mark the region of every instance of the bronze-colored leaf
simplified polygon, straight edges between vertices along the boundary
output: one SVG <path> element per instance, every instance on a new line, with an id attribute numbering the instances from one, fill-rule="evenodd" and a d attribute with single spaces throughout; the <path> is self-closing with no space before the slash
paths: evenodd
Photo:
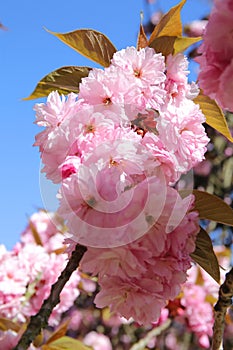
<path id="1" fill-rule="evenodd" d="M 188 48 L 195 43 L 200 42 L 198 41 L 202 40 L 202 37 L 188 37 L 180 36 L 176 38 L 174 45 L 174 49 L 173 54 L 177 54 L 177 53 L 185 51 Z"/>
<path id="2" fill-rule="evenodd" d="M 50 73 L 41 79 L 34 90 L 31 95 L 22 100 L 30 100 L 42 97 L 48 96 L 51 91 L 57 90 L 61 94 L 67 94 L 71 92 L 79 93 L 79 85 L 82 79 L 87 76 L 92 68 L 88 67 L 69 66 L 65 66 L 58 69 Z"/>
<path id="3" fill-rule="evenodd" d="M 148 40 L 143 27 L 142 23 L 143 17 L 142 19 L 143 15 L 141 13 L 141 20 L 139 32 L 137 42 L 137 50 L 140 50 L 138 49 L 144 48 L 148 46 Z"/>
<path id="4" fill-rule="evenodd" d="M 194 102 L 200 105 L 200 107 L 206 118 L 206 123 L 215 129 L 220 133 L 226 137 L 229 141 L 233 142 L 233 138 L 228 127 L 226 120 L 223 113 L 221 109 L 215 101 L 211 99 L 207 96 L 200 92 L 198 96 L 194 99 Z"/>
<path id="5" fill-rule="evenodd" d="M 216 256 L 214 252 L 212 242 L 208 234 L 204 229 L 200 228 L 196 241 L 196 248 L 194 252 L 190 254 L 190 255 L 194 261 L 200 265 L 212 278 L 219 283 L 220 281 L 220 271 L 218 261 Z"/>
<path id="6" fill-rule="evenodd" d="M 29 222 L 29 226 L 31 231 L 36 244 L 39 245 L 43 246 L 43 244 L 41 240 L 40 236 L 34 224 L 30 219 Z"/>
<path id="7" fill-rule="evenodd" d="M 233 226 L 233 209 L 225 202 L 220 198 L 207 192 L 203 191 L 195 190 L 192 191 L 195 196 L 195 204 L 193 209 L 199 212 L 200 219 L 205 219 L 231 226 Z M 183 198 L 190 194 L 190 190 L 183 190 L 179 192 L 182 198 Z"/>
<path id="8" fill-rule="evenodd" d="M 158 53 L 162 53 L 164 56 L 168 56 L 168 55 L 173 53 L 174 45 L 177 37 L 175 36 L 161 36 L 156 38 L 148 45 L 152 48 Z"/>
<path id="9" fill-rule="evenodd" d="M 64 336 L 67 332 L 68 326 L 70 321 L 68 318 L 68 320 L 61 324 L 56 330 L 49 338 L 46 343 L 47 344 L 51 343 L 60 338 Z"/>
<path id="10" fill-rule="evenodd" d="M 148 45 L 151 47 L 157 52 L 161 52 L 164 56 L 166 56 L 170 54 L 176 54 L 185 50 L 190 46 L 195 43 L 201 40 L 202 39 L 201 37 L 195 38 L 191 38 L 180 36 L 179 37 L 175 36 L 160 36 L 156 38 Z"/>
<path id="11" fill-rule="evenodd" d="M 182 35 L 182 25 L 180 13 L 182 8 L 186 1 L 187 0 L 182 0 L 180 3 L 173 7 L 164 15 L 162 17 L 152 33 L 149 40 L 149 46 L 151 46 L 151 43 L 157 38 L 161 36 L 173 36 L 177 37 Z"/>
<path id="12" fill-rule="evenodd" d="M 221 223 L 226 225 L 233 226 L 233 210 L 228 204 L 218 197 L 214 195 L 210 194 L 206 192 L 197 190 L 193 190 L 193 194 L 195 195 L 195 205 L 194 210 L 197 210 L 199 213 L 199 217 L 201 218 L 210 220 Z"/>
<path id="13" fill-rule="evenodd" d="M 47 30 L 48 32 L 52 34 L 58 38 L 63 42 L 84 56 L 105 67 L 109 66 L 114 53 L 117 51 L 115 47 L 109 39 L 103 34 L 97 31 L 90 29 L 81 29 L 70 32 L 62 34 L 63 33 L 58 33 Z"/>
<path id="14" fill-rule="evenodd" d="M 20 328 L 20 325 L 16 323 L 11 320 L 6 318 L 0 317 L 0 330 L 3 331 L 12 330 L 16 332 L 19 332 Z"/>

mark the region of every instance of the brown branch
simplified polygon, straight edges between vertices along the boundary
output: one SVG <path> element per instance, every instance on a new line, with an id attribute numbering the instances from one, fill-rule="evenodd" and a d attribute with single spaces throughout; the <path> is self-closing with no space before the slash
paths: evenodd
<path id="1" fill-rule="evenodd" d="M 215 320 L 213 330 L 213 335 L 212 350 L 219 350 L 223 349 L 222 345 L 223 341 L 223 337 L 225 321 L 225 317 L 228 307 L 232 304 L 233 290 L 233 267 L 226 275 L 224 283 L 220 286 L 219 293 L 219 297 L 217 302 L 215 306 L 214 305 L 215 315 Z"/>
<path id="2" fill-rule="evenodd" d="M 27 350 L 31 343 L 40 333 L 42 329 L 48 325 L 48 320 L 52 312 L 54 307 L 60 302 L 60 294 L 63 288 L 69 279 L 72 273 L 76 270 L 79 265 L 79 263 L 85 252 L 87 248 L 81 245 L 77 244 L 75 249 L 72 253 L 71 257 L 66 266 L 59 277 L 56 283 L 52 286 L 50 294 L 48 298 L 44 302 L 39 311 L 36 315 L 32 316 L 26 330 L 16 346 L 13 350 Z"/>
<path id="3" fill-rule="evenodd" d="M 171 325 L 171 320 L 169 319 L 167 320 L 159 326 L 152 329 L 144 338 L 140 340 L 129 349 L 130 350 L 140 350 L 145 349 L 145 348 L 150 341 L 152 339 L 157 336 L 158 336 Z"/>

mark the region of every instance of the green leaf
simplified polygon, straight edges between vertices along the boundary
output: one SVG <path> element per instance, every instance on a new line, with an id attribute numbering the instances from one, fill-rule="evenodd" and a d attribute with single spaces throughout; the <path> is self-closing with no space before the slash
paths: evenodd
<path id="1" fill-rule="evenodd" d="M 214 252 L 212 242 L 208 234 L 204 229 L 200 228 L 200 230 L 197 236 L 196 243 L 196 248 L 194 252 L 190 254 L 193 260 L 201 266 L 212 278 L 219 283 L 220 281 L 220 271 L 218 261 L 216 256 Z"/>
<path id="2" fill-rule="evenodd" d="M 202 37 L 190 37 L 178 36 L 175 41 L 174 45 L 174 49 L 173 54 L 177 54 L 177 53 L 185 51 L 186 49 L 195 43 L 200 42 L 198 41 L 202 40 Z"/>
<path id="3" fill-rule="evenodd" d="M 55 340 L 54 342 L 48 344 L 44 344 L 41 348 L 43 350 L 90 350 L 91 348 L 84 345 L 83 344 L 82 342 L 73 338 L 66 336 L 64 336 L 60 338 Z"/>
<path id="4" fill-rule="evenodd" d="M 206 123 L 215 129 L 220 133 L 226 137 L 229 141 L 233 142 L 233 138 L 228 127 L 226 120 L 223 113 L 221 109 L 214 100 L 211 99 L 207 96 L 200 92 L 198 96 L 194 99 L 194 102 L 200 105 L 200 107 L 206 118 Z"/>
<path id="5" fill-rule="evenodd" d="M 117 51 L 115 47 L 109 39 L 103 34 L 97 31 L 90 29 L 83 29 L 77 30 L 63 34 L 50 31 L 45 29 L 50 33 L 57 37 L 63 42 L 84 56 L 105 67 L 109 66 L 114 53 Z"/>
<path id="6" fill-rule="evenodd" d="M 79 93 L 79 85 L 82 79 L 87 76 L 92 68 L 88 67 L 69 66 L 65 66 L 58 69 L 50 73 L 41 79 L 32 93 L 32 94 L 22 100 L 30 100 L 42 97 L 48 96 L 51 91 L 57 90 L 61 94 L 67 94 L 71 92 Z"/>
<path id="7" fill-rule="evenodd" d="M 186 1 L 187 0 L 182 0 L 179 4 L 173 7 L 162 17 L 152 33 L 149 40 L 149 46 L 151 47 L 152 42 L 157 38 L 161 36 L 173 36 L 177 37 L 182 35 L 182 25 L 180 13 L 182 8 Z"/>

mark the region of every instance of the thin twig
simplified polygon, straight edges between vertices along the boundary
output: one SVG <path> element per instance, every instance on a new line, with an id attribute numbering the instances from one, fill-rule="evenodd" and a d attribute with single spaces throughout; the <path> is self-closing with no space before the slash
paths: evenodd
<path id="1" fill-rule="evenodd" d="M 232 304 L 233 290 L 233 267 L 226 275 L 224 283 L 220 286 L 219 293 L 219 297 L 217 302 L 215 306 L 214 305 L 215 315 L 215 320 L 213 330 L 213 335 L 212 350 L 222 350 L 223 348 L 223 337 L 225 322 L 225 317 L 228 307 Z"/>
<path id="2" fill-rule="evenodd" d="M 23 334 L 21 338 L 16 346 L 13 350 L 26 350 L 37 336 L 39 335 L 42 329 L 48 325 L 48 320 L 52 312 L 54 307 L 60 302 L 60 294 L 63 288 L 69 279 L 72 273 L 76 270 L 79 265 L 79 263 L 85 252 L 87 248 L 81 245 L 77 244 L 75 249 L 72 253 L 71 257 L 67 264 L 65 268 L 62 272 L 57 281 L 52 287 L 49 297 L 45 300 L 39 311 L 36 315 L 32 316 L 26 330 Z"/>
<path id="3" fill-rule="evenodd" d="M 144 338 L 140 340 L 129 349 L 132 350 L 140 350 L 145 349 L 145 348 L 150 341 L 150 340 L 159 335 L 170 326 L 171 322 L 171 321 L 169 318 L 168 320 L 159 326 L 154 328 L 149 332 L 148 333 Z"/>

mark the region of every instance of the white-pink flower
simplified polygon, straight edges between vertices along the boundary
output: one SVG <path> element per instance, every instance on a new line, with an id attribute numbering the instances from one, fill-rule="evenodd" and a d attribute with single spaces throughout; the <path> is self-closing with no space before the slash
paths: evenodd
<path id="1" fill-rule="evenodd" d="M 185 173 L 204 159 L 204 155 L 206 151 L 206 146 L 209 140 L 205 132 L 205 130 L 202 124 L 205 122 L 205 118 L 198 105 L 191 100 L 185 98 L 177 107 L 173 103 L 169 104 L 162 110 L 158 119 L 157 126 L 159 137 L 162 141 L 168 151 L 172 153 L 175 157 L 177 162 L 176 169 L 180 174 Z"/>

